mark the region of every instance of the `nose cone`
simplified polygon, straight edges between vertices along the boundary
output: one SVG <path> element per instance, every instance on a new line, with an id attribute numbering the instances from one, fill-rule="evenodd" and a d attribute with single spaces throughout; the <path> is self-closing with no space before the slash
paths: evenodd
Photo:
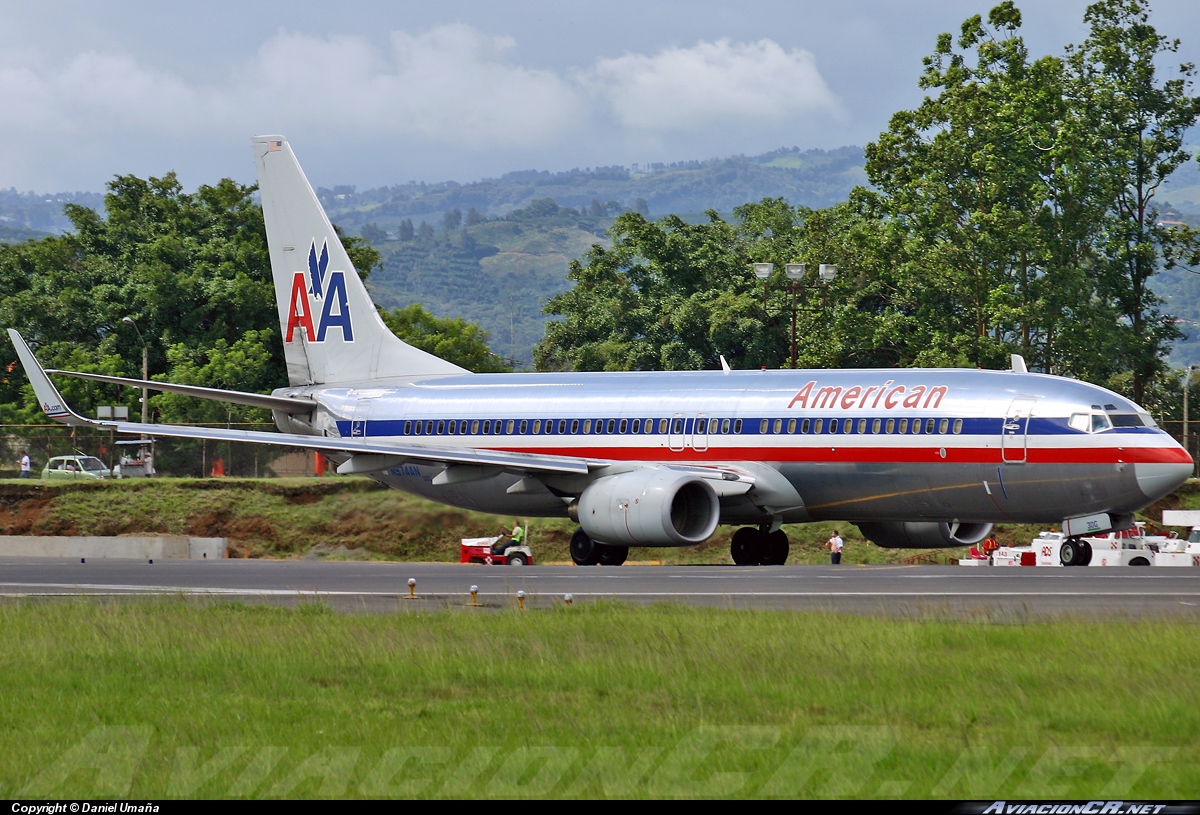
<path id="1" fill-rule="evenodd" d="M 1138 463 L 1134 465 L 1135 475 L 1139 488 L 1149 500 L 1154 501 L 1171 493 L 1193 475 L 1194 465 L 1191 458 L 1182 449 L 1178 452 L 1188 461 L 1165 463 Z"/>

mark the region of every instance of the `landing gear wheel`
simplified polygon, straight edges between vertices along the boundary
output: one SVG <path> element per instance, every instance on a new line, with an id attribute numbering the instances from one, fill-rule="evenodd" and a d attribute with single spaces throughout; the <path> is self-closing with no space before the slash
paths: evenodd
<path id="1" fill-rule="evenodd" d="M 514 566 L 525 566 L 527 563 L 525 555 L 521 553 L 515 553 L 507 557 L 507 565 Z"/>
<path id="2" fill-rule="evenodd" d="M 762 561 L 763 565 L 785 565 L 790 550 L 790 543 L 786 534 L 780 529 L 765 536 L 765 555 Z"/>
<path id="3" fill-rule="evenodd" d="M 599 549 L 598 563 L 603 566 L 620 566 L 625 562 L 628 556 L 628 547 L 602 544 L 596 544 L 598 551 Z"/>
<path id="4" fill-rule="evenodd" d="M 600 554 L 598 545 L 580 528 L 572 536 L 569 547 L 572 559 L 575 564 L 581 566 L 598 565 Z"/>
<path id="5" fill-rule="evenodd" d="M 735 532 L 731 541 L 731 556 L 735 564 L 740 566 L 759 565 L 764 562 L 764 554 L 767 547 L 766 536 L 759 530 L 753 527 L 742 527 Z"/>
<path id="6" fill-rule="evenodd" d="M 1079 540 L 1069 539 L 1064 541 L 1060 549 L 1060 561 L 1063 566 L 1085 566 L 1091 563 L 1092 549 L 1088 542 Z"/>

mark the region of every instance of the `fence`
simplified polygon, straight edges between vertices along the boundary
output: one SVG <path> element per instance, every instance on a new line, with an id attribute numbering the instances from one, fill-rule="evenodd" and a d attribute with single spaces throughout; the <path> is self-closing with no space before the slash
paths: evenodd
<path id="1" fill-rule="evenodd" d="M 278 477 L 322 474 L 325 462 L 316 455 L 301 448 L 222 441 L 154 437 L 153 442 L 154 466 L 161 476 L 206 477 L 217 475 L 244 477 Z M 73 453 L 96 456 L 111 468 L 125 455 L 137 456 L 138 444 L 128 444 L 134 437 L 88 427 L 69 427 L 57 424 L 39 425 L 0 425 L 0 452 L 4 453 L 0 466 L 0 477 L 16 477 L 18 470 L 17 458 L 23 449 L 31 456 L 34 477 L 39 477 L 41 469 L 51 457 Z M 274 425 L 269 423 L 234 423 L 202 426 L 249 430 L 274 431 Z"/>

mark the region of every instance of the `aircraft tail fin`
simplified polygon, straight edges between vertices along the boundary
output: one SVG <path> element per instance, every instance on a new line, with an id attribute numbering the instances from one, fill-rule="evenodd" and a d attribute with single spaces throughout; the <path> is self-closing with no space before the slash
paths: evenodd
<path id="1" fill-rule="evenodd" d="M 290 385 L 357 383 L 384 378 L 408 379 L 466 373 L 465 369 L 401 342 L 384 324 L 284 136 L 271 135 L 252 138 L 256 162 L 286 362 Z"/>

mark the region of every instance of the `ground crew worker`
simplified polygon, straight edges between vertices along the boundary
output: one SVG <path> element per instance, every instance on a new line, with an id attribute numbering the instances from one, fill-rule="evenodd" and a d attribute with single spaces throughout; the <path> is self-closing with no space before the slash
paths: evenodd
<path id="1" fill-rule="evenodd" d="M 522 543 L 524 536 L 524 530 L 520 524 L 520 520 L 514 520 L 514 526 L 511 533 L 502 532 L 502 536 L 507 534 L 509 539 L 505 542 L 502 537 L 493 547 L 493 553 L 499 555 L 503 554 L 507 549 L 513 546 L 518 546 Z"/>
<path id="2" fill-rule="evenodd" d="M 831 552 L 831 561 L 832 565 L 840 565 L 842 552 L 844 545 L 843 541 L 836 529 L 827 543 L 827 547 Z"/>

